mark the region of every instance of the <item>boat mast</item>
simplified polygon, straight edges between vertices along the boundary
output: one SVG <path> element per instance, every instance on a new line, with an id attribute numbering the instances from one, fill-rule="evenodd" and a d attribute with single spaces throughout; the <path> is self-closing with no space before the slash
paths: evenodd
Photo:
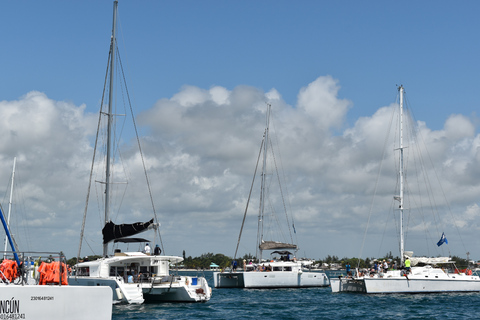
<path id="1" fill-rule="evenodd" d="M 258 227 L 258 246 L 257 250 L 259 250 L 259 255 L 257 255 L 259 262 L 261 261 L 263 251 L 260 247 L 263 241 L 263 224 L 265 201 L 266 196 L 265 192 L 266 176 L 266 165 L 267 155 L 269 140 L 269 120 L 270 116 L 271 104 L 267 103 L 266 122 L 266 126 L 264 135 L 263 154 L 263 158 L 262 175 L 261 184 L 260 205 Z"/>
<path id="2" fill-rule="evenodd" d="M 113 98 L 113 89 L 114 71 L 116 42 L 116 18 L 118 2 L 117 0 L 114 1 L 113 19 L 112 34 L 111 38 L 110 55 L 109 95 L 108 105 L 107 122 L 107 136 L 106 165 L 106 172 L 105 205 L 105 224 L 109 221 L 109 217 L 110 189 L 110 183 L 111 175 L 110 171 L 111 161 L 111 144 L 112 136 L 111 132 L 112 130 L 113 114 L 112 110 Z M 103 244 L 103 257 L 107 256 L 108 252 L 108 243 Z"/>
<path id="3" fill-rule="evenodd" d="M 7 220 L 7 225 L 9 225 L 10 221 L 11 211 L 13 195 L 14 178 L 15 172 L 16 161 L 16 157 L 14 157 L 14 160 L 12 174 L 11 187 L 9 201 L 8 213 Z M 8 237 L 6 234 L 4 243 L 5 243 L 4 250 L 6 253 L 7 249 L 8 241 Z M 6 258 L 6 254 L 5 252 L 3 257 L 4 259 Z"/>
<path id="4" fill-rule="evenodd" d="M 403 222 L 404 198 L 404 169 L 403 148 L 404 150 L 403 143 L 403 100 L 404 90 L 403 86 L 399 86 L 400 96 L 400 144 L 399 148 L 400 152 L 400 164 L 399 168 L 400 182 L 400 194 L 399 198 L 400 206 L 399 204 L 400 216 L 400 246 L 401 264 L 403 267 L 404 257 L 404 245 Z"/>

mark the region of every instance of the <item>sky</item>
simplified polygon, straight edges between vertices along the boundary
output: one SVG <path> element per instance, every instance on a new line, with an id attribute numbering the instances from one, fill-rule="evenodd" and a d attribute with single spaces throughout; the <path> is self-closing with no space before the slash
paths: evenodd
<path id="1" fill-rule="evenodd" d="M 405 86 L 408 101 L 436 171 L 429 171 L 437 179 L 432 190 L 448 200 L 439 202 L 440 212 L 428 236 L 416 235 L 421 219 L 410 219 L 406 247 L 418 254 L 467 256 L 480 260 L 478 199 L 480 194 L 478 97 L 479 71 L 478 13 L 480 5 L 477 1 L 406 1 L 401 3 L 390 1 L 123 1 L 119 1 L 119 47 L 139 131 L 166 254 L 196 256 L 206 253 L 234 254 L 265 123 L 265 102 L 270 102 L 300 250 L 298 255 L 322 260 L 326 255 L 374 257 L 398 252 L 395 224 L 385 224 L 386 215 L 373 216 L 389 209 L 395 186 L 381 185 L 383 201 L 373 201 L 390 113 L 398 99 L 397 85 Z M 112 24 L 113 1 L 26 1 L 4 1 L 0 5 L 1 72 L 0 79 L 0 191 L 3 210 L 7 209 L 13 158 L 17 157 L 14 213 L 11 225 L 21 250 L 64 251 L 69 258 L 77 254 L 98 116 L 105 77 Z M 149 198 L 139 193 L 142 176 L 140 156 L 132 150 L 133 131 L 127 126 L 123 162 L 129 166 L 131 196 L 126 194 L 116 219 L 121 223 L 149 220 Z M 87 217 L 86 244 L 81 255 L 101 254 L 100 216 L 97 212 Z M 248 213 L 240 254 L 255 252 L 257 213 L 254 208 Z M 392 182 L 396 171 L 385 169 L 379 177 Z M 434 248 L 443 231 L 450 244 Z M 385 159 L 393 158 L 391 146 Z M 433 244 L 433 249 L 425 249 L 426 242 Z M 372 202 L 386 208 L 371 208 Z"/>

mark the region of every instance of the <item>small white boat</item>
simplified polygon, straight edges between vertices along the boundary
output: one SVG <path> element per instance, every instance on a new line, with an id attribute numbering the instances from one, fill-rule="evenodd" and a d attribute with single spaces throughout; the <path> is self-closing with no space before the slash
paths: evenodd
<path id="1" fill-rule="evenodd" d="M 268 200 L 271 184 L 268 180 L 269 174 L 267 174 L 267 155 L 272 147 L 269 138 L 269 127 L 270 121 L 271 105 L 267 103 L 266 120 L 266 126 L 257 162 L 257 169 L 260 156 L 263 152 L 263 163 L 261 176 L 260 199 L 260 208 L 258 218 L 257 251 L 257 264 L 248 264 L 244 261 L 243 271 L 236 271 L 234 266 L 230 272 L 214 272 L 214 286 L 217 288 L 230 288 L 234 287 L 243 288 L 289 288 L 312 287 L 321 287 L 329 285 L 329 280 L 325 273 L 321 272 L 306 272 L 302 270 L 302 262 L 297 260 L 288 250 L 297 251 L 298 247 L 293 241 L 290 227 L 288 228 L 292 242 L 268 240 L 264 240 L 264 222 L 267 217 L 265 210 L 265 204 Z M 264 250 L 276 250 L 271 253 L 280 255 L 280 259 L 270 259 L 267 261 L 262 261 L 262 255 Z M 285 214 L 287 217 L 286 225 L 294 227 L 294 223 L 288 217 L 287 211 Z M 243 227 L 242 223 L 235 256 L 238 250 L 238 244 L 240 243 Z M 248 202 L 245 210 L 244 221 L 248 210 Z M 283 199 L 283 193 L 280 186 L 281 199 Z M 268 215 L 274 215 L 274 208 Z M 255 168 L 254 181 L 255 181 L 256 170 Z M 285 202 L 282 208 L 286 208 Z M 252 181 L 252 189 L 254 184 Z"/>
<path id="2" fill-rule="evenodd" d="M 449 273 L 443 269 L 433 266 L 444 264 L 453 264 L 450 258 L 446 257 L 429 258 L 423 257 L 413 257 L 413 252 L 404 250 L 403 214 L 404 208 L 404 186 L 403 182 L 405 178 L 403 153 L 404 149 L 403 140 L 403 101 L 404 89 L 402 85 L 399 87 L 400 97 L 400 114 L 399 121 L 400 133 L 399 137 L 400 141 L 400 146 L 398 150 L 400 154 L 400 164 L 399 168 L 400 186 L 400 194 L 394 197 L 395 201 L 399 201 L 400 223 L 400 254 L 402 266 L 404 264 L 404 260 L 408 258 L 411 263 L 411 270 L 390 270 L 383 272 L 358 271 L 353 276 L 333 278 L 330 279 L 332 292 L 354 292 L 371 294 L 388 293 L 428 293 L 451 292 L 476 292 L 480 291 L 480 279 L 478 275 L 473 275 L 471 271 L 466 273 L 459 272 L 455 273 Z M 443 234 L 441 239 L 437 245 L 441 245 L 445 242 Z M 418 264 L 424 264 L 420 267 Z"/>

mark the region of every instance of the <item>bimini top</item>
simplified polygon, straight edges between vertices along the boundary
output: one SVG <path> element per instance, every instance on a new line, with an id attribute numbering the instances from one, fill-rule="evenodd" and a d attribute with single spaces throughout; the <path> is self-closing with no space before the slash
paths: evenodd
<path id="1" fill-rule="evenodd" d="M 297 245 L 293 244 L 285 243 L 274 241 L 262 241 L 262 242 L 259 247 L 262 250 L 267 250 L 286 249 L 292 249 L 296 250 L 298 249 Z"/>

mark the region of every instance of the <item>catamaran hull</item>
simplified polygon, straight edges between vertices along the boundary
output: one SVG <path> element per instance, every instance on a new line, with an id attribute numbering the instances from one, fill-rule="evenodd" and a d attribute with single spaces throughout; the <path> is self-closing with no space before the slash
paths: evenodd
<path id="1" fill-rule="evenodd" d="M 480 292 L 480 279 L 459 279 L 455 278 L 447 279 L 420 279 L 401 277 L 403 278 L 375 278 L 353 279 L 331 279 L 331 284 L 332 292 L 352 292 L 372 294 L 407 293 L 432 293 L 455 292 Z"/>
<path id="2" fill-rule="evenodd" d="M 169 288 L 168 285 L 164 287 L 154 287 L 153 289 L 147 288 L 143 288 L 143 294 L 146 303 L 161 302 L 205 302 L 209 300 L 210 296 L 206 294 L 198 295 L 194 292 L 189 293 L 188 289 L 184 287 Z"/>
<path id="3" fill-rule="evenodd" d="M 61 286 L 19 285 L 0 285 L 0 319 L 33 319 L 40 320 L 44 319 L 48 320 L 55 319 L 111 319 L 112 315 L 112 290 L 107 287 L 83 287 Z"/>
<path id="4" fill-rule="evenodd" d="M 145 302 L 205 302 L 211 299 L 211 290 L 205 278 L 201 277 L 179 277 L 177 276 L 173 282 L 166 281 L 158 283 L 142 283 L 143 297 L 144 295 Z"/>
<path id="5" fill-rule="evenodd" d="M 144 300 L 142 293 L 142 289 L 136 284 L 129 283 L 125 283 L 115 278 L 102 278 L 73 276 L 68 278 L 68 283 L 72 286 L 85 287 L 89 287 L 93 286 L 98 287 L 110 287 L 113 293 L 111 298 L 110 304 L 126 303 L 131 304 L 142 304 Z"/>
<path id="6" fill-rule="evenodd" d="M 365 293 L 366 291 L 363 279 L 361 280 L 348 279 L 340 278 L 330 278 L 330 281 L 331 289 L 333 293 L 342 292 L 354 292 Z"/>
<path id="7" fill-rule="evenodd" d="M 329 281 L 325 273 L 311 272 L 274 272 L 230 272 L 224 273 L 214 272 L 214 284 L 216 288 L 289 288 L 312 287 L 324 287 L 329 286 Z"/>

